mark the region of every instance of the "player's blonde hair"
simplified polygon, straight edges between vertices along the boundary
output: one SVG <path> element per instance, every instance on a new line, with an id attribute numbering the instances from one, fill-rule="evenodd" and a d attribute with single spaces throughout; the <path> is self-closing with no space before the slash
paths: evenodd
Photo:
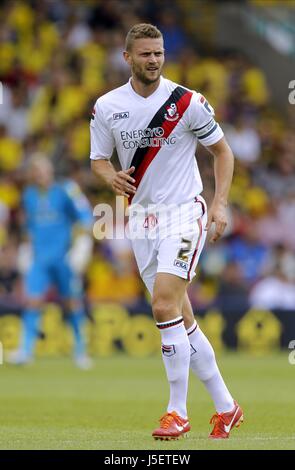
<path id="1" fill-rule="evenodd" d="M 161 31 L 155 26 L 151 24 L 145 23 L 141 23 L 133 26 L 128 32 L 126 37 L 125 48 L 127 52 L 130 52 L 133 44 L 136 39 L 149 38 L 163 38 Z"/>

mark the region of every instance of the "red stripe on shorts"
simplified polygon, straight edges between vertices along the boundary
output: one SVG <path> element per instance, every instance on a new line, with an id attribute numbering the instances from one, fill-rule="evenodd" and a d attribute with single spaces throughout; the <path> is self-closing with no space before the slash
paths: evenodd
<path id="1" fill-rule="evenodd" d="M 195 259 L 198 252 L 199 247 L 202 236 L 202 231 L 203 233 L 202 227 L 201 218 L 198 218 L 197 220 L 199 228 L 199 235 L 195 251 L 194 252 L 190 265 L 190 267 L 188 273 L 188 279 L 190 282 L 191 278 L 191 272 L 194 262 Z"/>

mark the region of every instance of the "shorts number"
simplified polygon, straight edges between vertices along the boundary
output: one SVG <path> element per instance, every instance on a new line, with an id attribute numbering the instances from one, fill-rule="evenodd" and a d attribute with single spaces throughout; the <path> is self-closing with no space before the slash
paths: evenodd
<path id="1" fill-rule="evenodd" d="M 188 262 L 188 254 L 191 250 L 192 245 L 192 241 L 182 238 L 181 241 L 181 245 L 182 245 L 178 253 L 177 258 L 185 262 Z"/>

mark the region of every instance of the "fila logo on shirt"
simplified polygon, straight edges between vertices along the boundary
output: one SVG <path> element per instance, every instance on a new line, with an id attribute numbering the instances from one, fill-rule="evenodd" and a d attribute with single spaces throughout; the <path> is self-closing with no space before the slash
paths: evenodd
<path id="1" fill-rule="evenodd" d="M 120 112 L 118 113 L 114 113 L 113 116 L 113 120 L 125 119 L 129 118 L 129 112 Z"/>
<path id="2" fill-rule="evenodd" d="M 177 121 L 175 120 L 179 119 L 179 114 L 177 111 L 177 107 L 175 103 L 171 103 L 170 105 L 166 107 L 167 114 L 166 112 L 164 115 L 165 119 L 169 121 Z"/>

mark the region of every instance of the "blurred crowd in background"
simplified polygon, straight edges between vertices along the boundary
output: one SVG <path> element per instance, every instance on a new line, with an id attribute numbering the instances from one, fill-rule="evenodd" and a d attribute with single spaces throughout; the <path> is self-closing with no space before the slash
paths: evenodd
<path id="1" fill-rule="evenodd" d="M 70 176 L 78 182 L 93 206 L 101 202 L 115 203 L 113 194 L 103 183 L 96 180 L 90 172 L 89 153 L 89 117 L 97 97 L 129 80 L 130 72 L 122 57 L 126 32 L 137 22 L 151 22 L 157 25 L 164 35 L 166 55 L 165 77 L 204 94 L 215 110 L 217 120 L 221 123 L 236 158 L 235 174 L 230 197 L 229 226 L 222 240 L 203 252 L 198 275 L 190 287 L 190 296 L 196 312 L 215 305 L 232 309 L 252 306 L 295 310 L 295 116 L 283 114 L 272 105 L 272 96 L 264 72 L 238 51 L 207 47 L 204 38 L 190 27 L 190 16 L 186 9 L 187 2 L 123 0 L 93 1 L 57 0 L 23 2 L 10 0 L 1 3 L 0 22 L 0 80 L 3 85 L 3 103 L 0 107 L 0 313 L 19 308 L 23 300 L 22 281 L 17 265 L 18 249 L 23 237 L 21 210 L 22 191 L 26 183 L 24 176 L 29 157 L 37 152 L 47 155 L 54 163 L 57 177 Z M 85 277 L 85 290 L 88 301 L 94 303 L 104 301 L 118 302 L 130 308 L 145 308 L 146 292 L 138 274 L 128 240 L 107 240 L 95 242 L 92 259 Z M 214 193 L 213 160 L 207 150 L 198 146 L 198 161 L 204 184 L 204 196 L 209 205 Z"/>

